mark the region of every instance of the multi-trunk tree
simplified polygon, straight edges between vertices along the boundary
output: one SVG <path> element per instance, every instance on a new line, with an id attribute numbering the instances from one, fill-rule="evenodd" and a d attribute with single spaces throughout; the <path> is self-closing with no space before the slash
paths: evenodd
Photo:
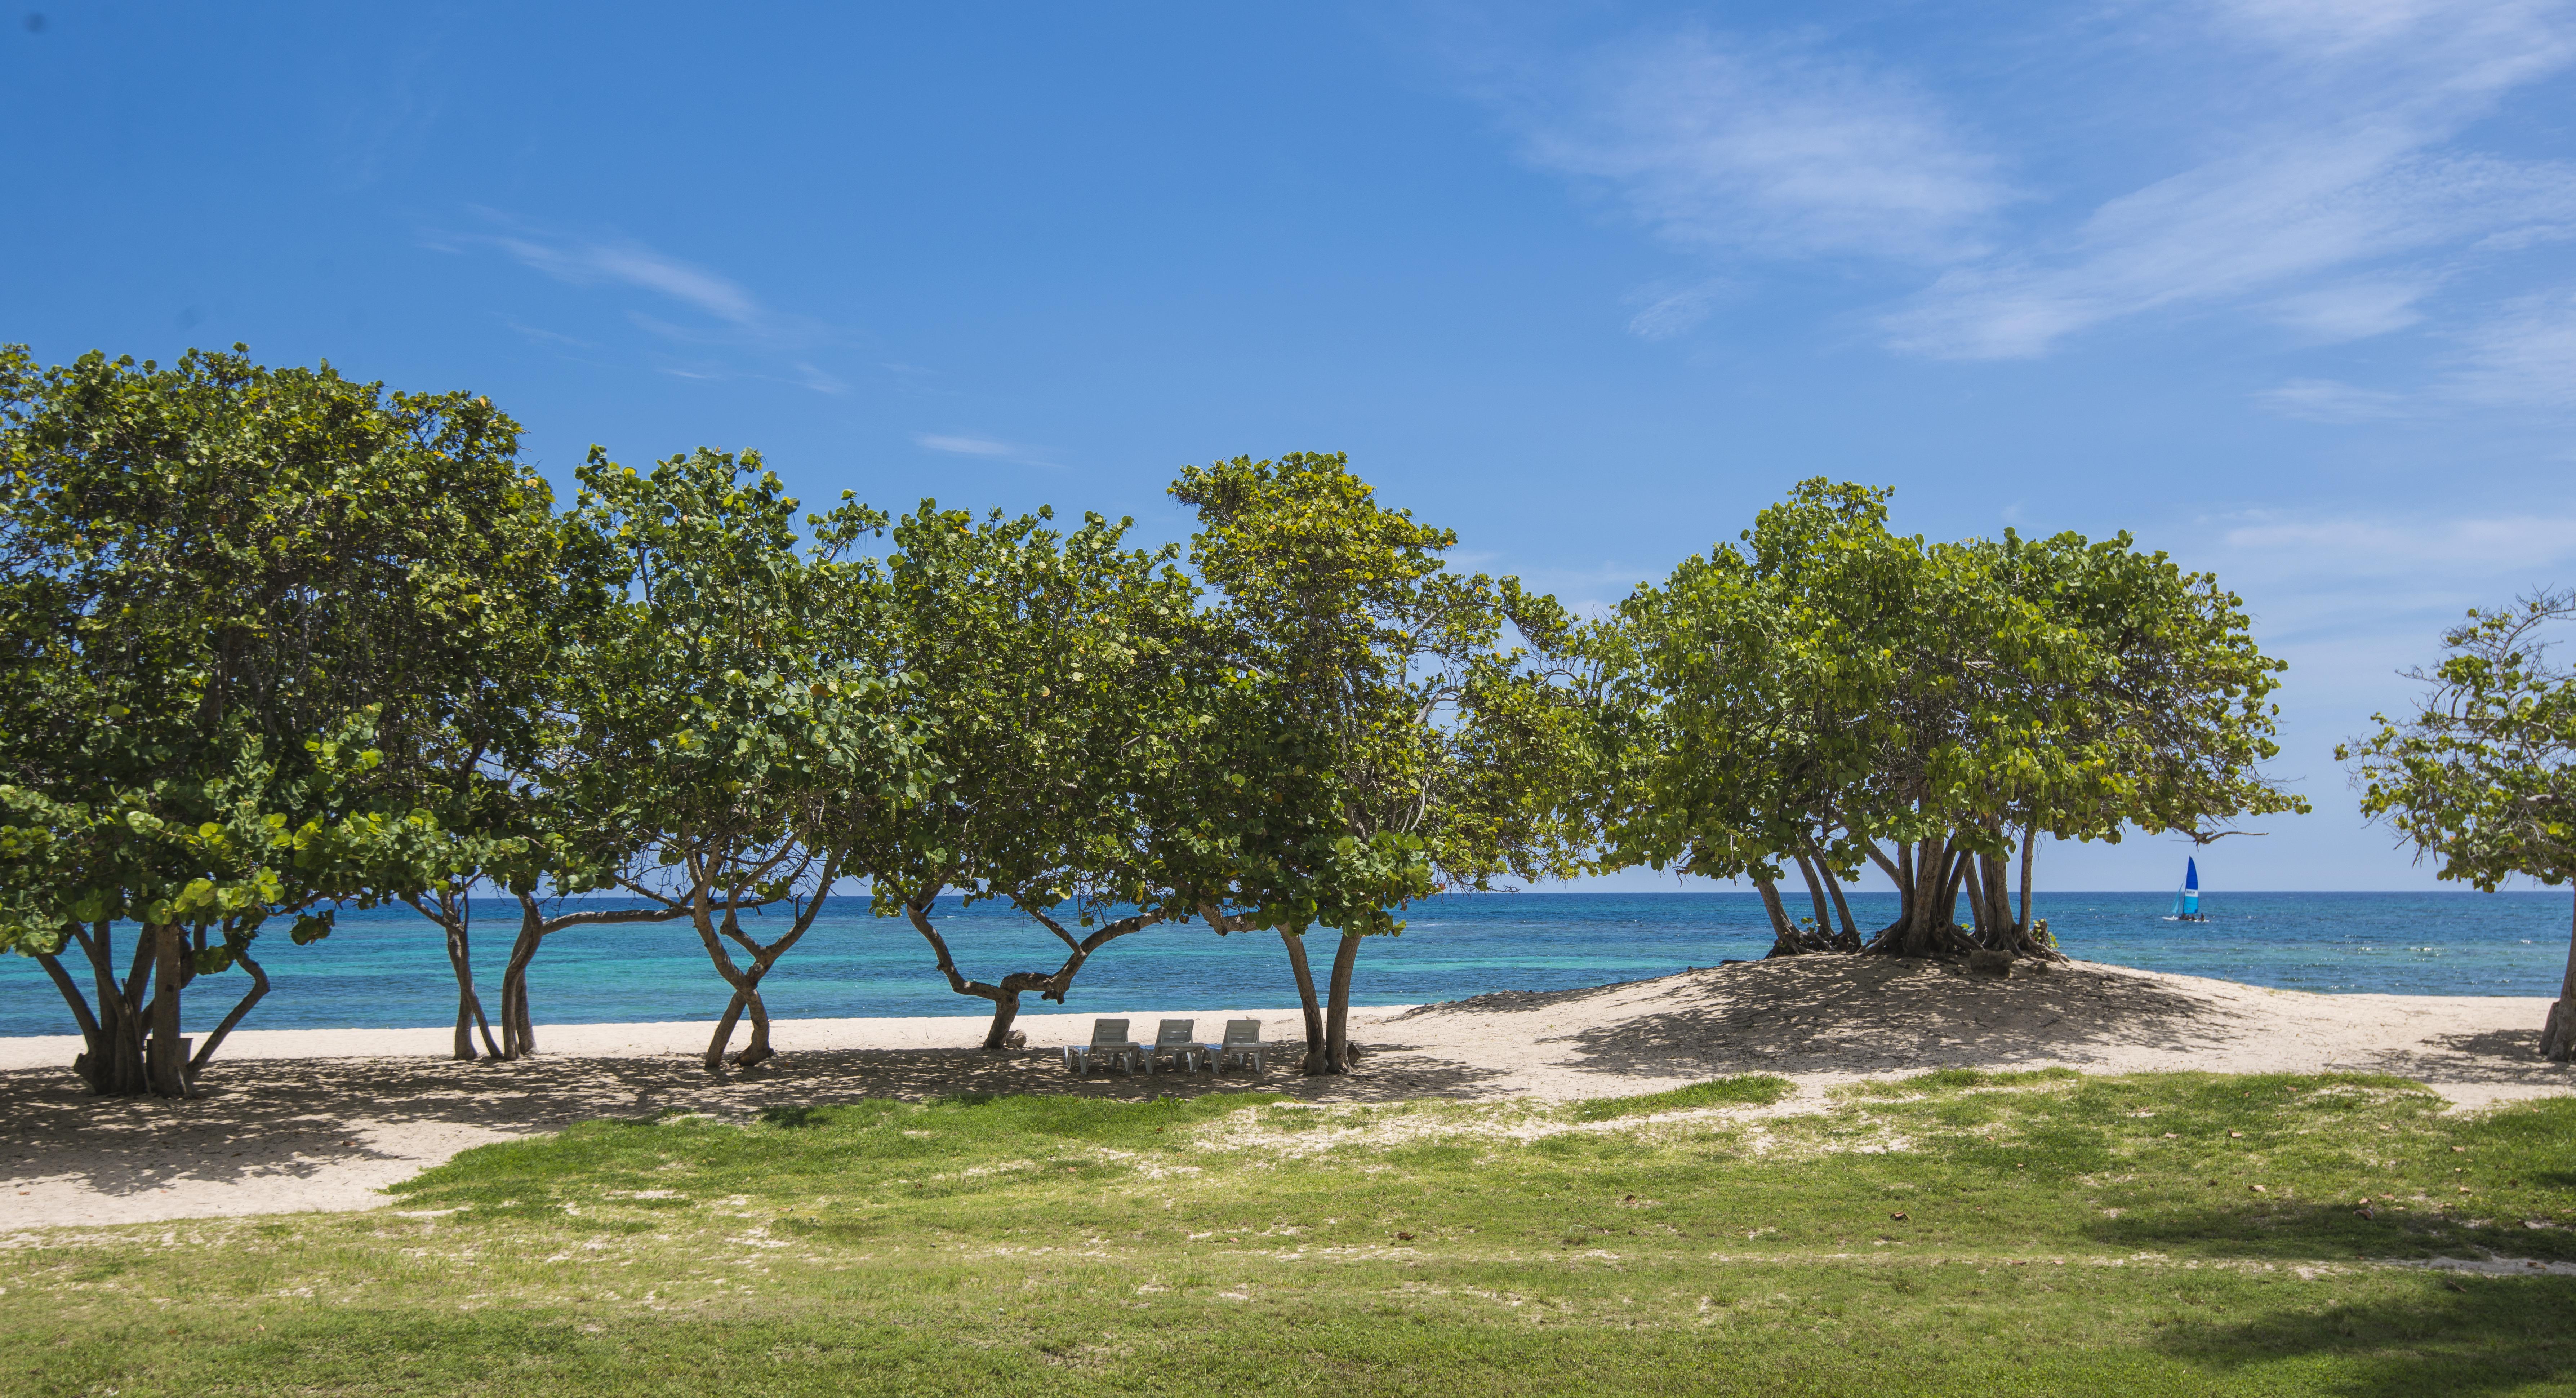
<path id="1" fill-rule="evenodd" d="M 453 786 L 443 734 L 476 697 L 553 561 L 547 489 L 516 460 L 516 425 L 479 396 L 394 393 L 320 369 L 268 369 L 237 354 L 191 353 L 169 368 L 94 355 L 45 371 L 14 347 L 0 355 L 0 784 L 0 940 L 43 961 L 88 1041 L 82 1073 L 99 1093 L 179 1095 L 267 984 L 251 946 L 273 921 L 291 918 L 298 943 L 327 934 L 334 908 L 415 893 L 476 856 L 440 825 Z M 181 996 L 195 979 L 239 967 L 251 987 L 193 1056 L 183 1054 Z M 126 920 L 139 925 L 129 963 L 112 939 Z M 74 947 L 87 964 L 88 991 L 60 959 Z"/>
<path id="2" fill-rule="evenodd" d="M 2550 645 L 2576 617 L 2576 590 L 2535 591 L 2508 608 L 2470 612 L 2465 623 L 2444 635 L 2447 656 L 2432 670 L 2408 672 L 2428 689 L 2414 713 L 2400 722 L 2379 714 L 2377 733 L 2337 747 L 2337 758 L 2351 764 L 2365 815 L 2385 819 L 2420 856 L 2438 859 L 2437 876 L 2491 891 L 2516 874 L 2555 886 L 2576 878 L 2576 671 L 2549 656 Z M 2572 926 L 2567 967 L 2541 1030 L 2541 1053 L 2557 1061 L 2576 1059 L 2576 926 Z"/>
<path id="3" fill-rule="evenodd" d="M 1740 543 L 1686 561 L 1665 584 L 1644 586 L 1570 646 L 1588 666 L 1594 730 L 1589 803 L 1603 832 L 1603 868 L 1643 863 L 1756 883 L 1774 927 L 1776 951 L 1861 950 L 1916 956 L 1983 948 L 2053 956 L 2033 934 L 2029 888 L 2036 837 L 2117 840 L 2126 829 L 2202 834 L 2241 815 L 2305 808 L 2257 770 L 2273 754 L 2271 692 L 2280 663 L 2260 655 L 2233 595 L 2120 537 L 2096 543 L 2073 535 L 1932 545 L 1887 529 L 1884 491 L 1814 479 L 1759 515 Z M 1841 884 L 1874 865 L 1899 892 L 1898 919 L 1870 934 L 1853 925 Z M 1777 885 L 1795 868 L 1815 913 L 1804 927 L 1790 917 Z M 2020 899 L 2011 899 L 2008 860 L 2020 854 Z"/>

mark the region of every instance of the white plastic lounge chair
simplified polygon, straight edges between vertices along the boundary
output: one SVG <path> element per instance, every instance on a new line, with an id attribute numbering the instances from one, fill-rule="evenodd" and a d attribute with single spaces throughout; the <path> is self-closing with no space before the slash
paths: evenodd
<path id="1" fill-rule="evenodd" d="M 1146 1049 L 1129 1038 L 1130 1021 L 1122 1019 L 1097 1019 L 1090 1044 L 1066 1046 L 1063 1051 L 1068 1071 L 1077 1076 L 1087 1076 L 1096 1058 L 1105 1057 L 1105 1065 L 1132 1074 L 1146 1059 Z"/>
<path id="2" fill-rule="evenodd" d="M 1217 1048 L 1213 1058 L 1213 1068 L 1219 1072 L 1230 1062 L 1241 1063 L 1251 1067 L 1256 1074 L 1266 1075 L 1266 1046 L 1260 1041 L 1261 1021 L 1257 1019 L 1227 1020 L 1223 1042 Z"/>
<path id="3" fill-rule="evenodd" d="M 1207 1055 L 1206 1046 L 1196 1041 L 1195 1020 L 1179 1019 L 1160 1020 L 1156 1043 L 1148 1053 L 1147 1064 L 1149 1072 L 1161 1061 L 1169 1059 L 1175 1068 L 1185 1072 L 1195 1068 Z"/>

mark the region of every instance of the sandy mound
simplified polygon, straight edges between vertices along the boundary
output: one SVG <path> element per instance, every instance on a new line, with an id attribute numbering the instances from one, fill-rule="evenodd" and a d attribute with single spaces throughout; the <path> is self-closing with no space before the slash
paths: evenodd
<path id="1" fill-rule="evenodd" d="M 1412 1009 L 1381 1032 L 1419 1034 L 1425 1051 L 1499 1064 L 1515 1041 L 1539 1048 L 1493 1086 L 1559 1097 L 1635 1090 L 1601 1081 L 1651 1076 L 1690 1079 L 1753 1071 L 1832 1079 L 1965 1067 L 2067 1066 L 2090 1071 L 2370 1071 L 2417 1078 L 2466 1104 L 2576 1088 L 2576 1073 L 2538 1057 L 2536 1039 L 2548 1002 L 2539 999 L 2312 994 L 2072 961 L 2033 973 L 2024 963 L 2009 980 L 1972 975 L 1956 962 L 1817 956 L 1730 965 L 1636 983 L 1554 993 L 1510 992 Z"/>
<path id="2" fill-rule="evenodd" d="M 1736 1072 L 1778 1072 L 1813 1090 L 1846 1080 L 1956 1066 L 2068 1066 L 2087 1071 L 2377 1071 L 2421 1079 L 2463 1105 L 2576 1089 L 2576 1071 L 2538 1059 L 2535 1045 L 2546 1002 L 2534 999 L 2315 995 L 2081 963 L 1996 981 L 1945 963 L 1813 956 L 1724 967 L 1566 993 L 1507 992 L 1439 1005 L 1355 1011 L 1354 1038 L 1370 1050 L 1358 1076 L 1308 1080 L 1276 1067 L 1261 1087 L 1319 1100 L 1518 1095 L 1570 1098 L 1646 1092 Z M 236 1035 L 191 1102 L 89 1099 L 64 1067 L 80 1046 L 63 1038 L 0 1040 L 0 1220 L 33 1227 L 382 1205 L 381 1188 L 462 1149 L 598 1117 L 650 1118 L 673 1108 L 744 1117 L 769 1106 L 962 1092 L 1052 1091 L 1123 1097 L 1254 1088 L 1245 1074 L 1067 1079 L 1052 1047 L 997 1055 L 979 1052 L 980 1017 L 782 1021 L 774 1035 L 783 1057 L 754 1071 L 711 1080 L 698 1066 L 709 1024 L 541 1026 L 545 1057 L 515 1064 L 445 1062 L 446 1030 L 265 1031 Z M 1303 1039 L 1294 1011 L 1184 1011 L 1122 1010 L 1144 1034 L 1161 1015 L 1191 1015 L 1210 1038 L 1225 1017 L 1258 1014 L 1273 1044 Z M 1090 1015 L 1024 1019 L 1034 1043 L 1053 1046 L 1087 1037 Z"/>

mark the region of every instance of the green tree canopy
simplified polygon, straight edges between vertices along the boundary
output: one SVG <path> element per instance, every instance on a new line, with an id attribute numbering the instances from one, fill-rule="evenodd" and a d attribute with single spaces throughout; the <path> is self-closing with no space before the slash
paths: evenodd
<path id="1" fill-rule="evenodd" d="M 924 736 L 927 779 L 908 800 L 851 802 L 852 870 L 870 877 L 878 915 L 904 915 L 927 942 L 952 990 L 994 1004 L 985 1047 L 1002 1048 L 1025 992 L 1062 1002 L 1087 958 L 1115 939 L 1194 909 L 1178 879 L 1188 864 L 1180 768 L 1202 758 L 1199 703 L 1207 691 L 1190 665 L 1195 589 L 1172 563 L 1178 551 L 1123 548 L 1128 522 L 1089 515 L 1069 534 L 1047 527 L 1052 513 L 978 519 L 927 500 L 895 526 L 888 565 L 892 604 L 883 633 L 852 643 L 886 647 L 908 681 L 901 695 L 908 721 Z M 1049 933 L 1062 955 L 1050 968 L 1012 971 L 991 982 L 965 976 L 930 914 L 943 891 L 1010 903 Z"/>
<path id="2" fill-rule="evenodd" d="M 2438 859 L 2437 876 L 2491 891 L 2516 874 L 2555 886 L 2576 877 L 2576 672 L 2550 658 L 2551 641 L 2576 614 L 2576 590 L 2534 592 L 2507 608 L 2472 612 L 2443 638 L 2448 653 L 2433 670 L 2408 672 L 2428 690 L 2414 713 L 2401 722 L 2376 714 L 2377 733 L 2337 747 L 2337 758 L 2351 764 L 2365 815 L 2386 820 L 2420 856 Z M 2541 1031 L 2543 1055 L 2563 1062 L 2576 1057 L 2576 926 L 2572 926 L 2567 970 Z"/>
<path id="3" fill-rule="evenodd" d="M 266 986 L 250 946 L 271 919 L 294 915 L 297 942 L 327 933 L 334 903 L 396 897 L 432 883 L 464 856 L 442 824 L 482 781 L 479 758 L 448 741 L 463 724 L 506 744 L 512 725 L 478 718 L 524 704 L 523 686 L 504 657 L 554 566 L 548 490 L 516 460 L 517 426 L 480 396 L 391 392 L 320 369 L 258 366 L 235 354 L 190 353 L 168 368 L 96 355 L 40 371 L 20 347 L 0 351 L 0 613 L 8 671 L 0 690 L 0 941 L 43 960 L 91 1043 L 84 1071 L 99 1092 L 186 1094 L 188 1077 Z M 252 978 L 250 993 L 189 1063 L 180 1054 L 179 995 L 191 979 L 238 965 Z M 121 972 L 109 937 L 120 918 L 143 924 L 131 967 Z M 68 944 L 85 953 L 95 993 L 85 996 L 57 958 Z M 152 990 L 150 1060 L 144 1058 L 145 990 Z"/>
<path id="4" fill-rule="evenodd" d="M 1309 1022 L 1308 1072 L 1345 1072 L 1351 1061 L 1345 1030 L 1356 956 L 1365 936 L 1401 932 L 1397 909 L 1436 890 L 1489 888 L 1496 879 L 1546 877 L 1575 867 L 1560 799 L 1573 725 L 1567 695 L 1505 638 L 1507 629 L 1555 637 L 1568 621 L 1553 599 L 1525 592 L 1515 581 L 1445 571 L 1456 536 L 1381 505 L 1343 456 L 1297 453 L 1269 462 L 1246 458 L 1185 469 L 1170 493 L 1201 516 L 1190 559 L 1221 602 L 1215 635 L 1235 677 L 1216 710 L 1209 742 L 1230 757 L 1226 791 L 1211 792 L 1202 847 L 1220 857 L 1201 884 L 1212 920 L 1224 929 L 1277 928 L 1285 938 Z M 1327 994 L 1319 1006 L 1301 937 L 1314 924 L 1341 931 Z"/>
<path id="5" fill-rule="evenodd" d="M 883 570 L 854 546 L 883 527 L 885 516 L 847 497 L 829 514 L 806 516 L 810 543 L 795 529 L 797 503 L 759 460 L 702 449 L 637 473 L 592 448 L 571 522 L 578 559 L 607 570 L 602 583 L 611 600 L 578 662 L 565 667 L 571 750 L 548 779 L 585 830 L 635 831 L 648 853 L 621 869 L 604 871 L 608 882 L 666 908 L 682 908 L 732 994 L 706 1053 L 709 1070 L 719 1069 L 739 1018 L 750 1013 L 752 1036 L 734 1061 L 745 1067 L 771 1056 L 760 980 L 810 929 L 848 859 L 847 823 L 837 814 L 854 793 L 891 801 L 912 795 L 919 744 L 894 701 L 902 681 L 841 644 L 885 605 Z"/>
<path id="6" fill-rule="evenodd" d="M 2037 834 L 2116 841 L 2127 828 L 2196 834 L 2240 815 L 2302 808 L 2256 770 L 2274 752 L 2269 694 L 2280 666 L 2254 648 L 2236 597 L 2121 537 L 2095 544 L 2075 535 L 1931 545 L 1888 529 L 1885 491 L 1816 478 L 1759 514 L 1740 542 L 1685 561 L 1665 584 L 1641 586 L 1607 623 L 1585 629 L 1572 648 L 1591 663 L 1596 719 L 1590 800 L 1602 830 L 1604 868 L 1643 863 L 1717 877 L 1751 877 L 1763 894 L 1782 951 L 1863 946 L 1840 890 L 1865 862 L 1879 866 L 1901 893 L 1900 917 L 1867 941 L 1869 949 L 1911 956 L 1983 946 L 2037 953 L 2028 912 L 2029 854 Z M 1789 866 L 1800 870 L 1815 909 L 1813 931 L 1792 928 L 1775 888 Z M 2022 908 L 2010 909 L 2001 860 L 2017 846 L 2024 856 Z M 1952 928 L 1963 885 L 1976 923 L 1967 938 Z"/>

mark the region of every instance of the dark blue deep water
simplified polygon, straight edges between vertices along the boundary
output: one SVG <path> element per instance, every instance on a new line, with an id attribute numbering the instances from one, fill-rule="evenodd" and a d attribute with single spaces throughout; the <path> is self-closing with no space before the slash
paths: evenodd
<path id="1" fill-rule="evenodd" d="M 2070 955 L 2122 965 L 2323 992 L 2554 996 L 2567 956 L 2572 901 L 2566 891 L 2497 893 L 2260 893 L 2211 895 L 2206 924 L 2167 921 L 2171 894 L 2039 894 L 2038 908 Z M 1415 906 L 1401 937 L 1370 939 L 1359 963 L 1354 1000 L 1364 1004 L 1419 1003 L 1506 989 L 1560 989 L 1643 978 L 1763 953 L 1770 941 L 1757 896 L 1748 892 L 1495 894 L 1441 898 Z M 275 986 L 243 1028 L 435 1026 L 453 1022 L 453 985 L 438 932 L 405 908 L 345 914 L 329 939 L 304 948 L 264 936 L 260 956 Z M 549 938 L 530 975 L 539 1024 L 713 1018 L 728 996 L 685 923 L 567 930 Z M 990 1007 L 947 990 L 922 939 L 902 920 L 871 917 L 865 897 L 839 899 L 763 984 L 773 1015 L 784 1017 L 983 1015 Z M 1295 1004 L 1293 985 L 1276 935 L 1216 936 L 1197 923 L 1150 929 L 1109 945 L 1086 968 L 1065 1009 L 1072 1011 L 1262 1008 Z M 1056 942 L 1033 922 L 989 903 L 966 910 L 949 901 L 938 916 L 962 969 L 978 979 L 1057 965 Z M 75 1023 L 35 961 L 0 954 L 0 1035 L 73 1034 Z M 488 1008 L 497 1009 L 497 972 L 515 928 L 516 904 L 492 902 L 475 939 Z M 191 1032 L 211 1027 L 237 992 L 238 972 L 200 981 L 187 1006 Z M 1893 917 L 1894 895 L 1854 895 L 1853 914 L 1867 928 Z M 1334 933 L 1309 948 L 1321 978 Z"/>

